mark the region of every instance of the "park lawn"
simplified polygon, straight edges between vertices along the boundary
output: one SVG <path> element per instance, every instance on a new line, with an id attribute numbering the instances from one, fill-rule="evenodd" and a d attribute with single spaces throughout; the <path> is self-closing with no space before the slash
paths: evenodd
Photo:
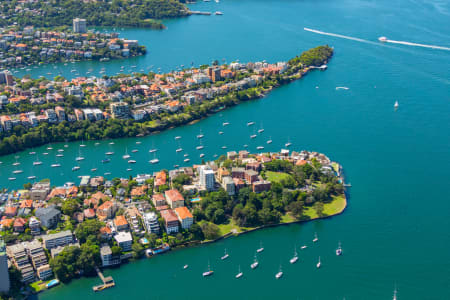
<path id="1" fill-rule="evenodd" d="M 290 223 L 298 220 L 289 213 L 286 214 L 284 214 L 281 218 L 280 223 Z"/>
<path id="2" fill-rule="evenodd" d="M 281 182 L 283 179 L 288 181 L 291 176 L 290 174 L 278 172 L 268 171 L 266 171 L 265 174 L 266 176 L 268 181 L 275 182 Z"/>
<path id="3" fill-rule="evenodd" d="M 347 203 L 346 200 L 345 195 L 340 195 L 338 196 L 334 196 L 332 202 L 324 204 L 324 209 L 323 213 L 329 216 L 338 214 L 342 212 L 345 208 Z M 304 210 L 303 214 L 311 219 L 315 219 L 319 217 L 318 216 L 315 210 L 311 205 L 310 207 L 308 207 Z"/>

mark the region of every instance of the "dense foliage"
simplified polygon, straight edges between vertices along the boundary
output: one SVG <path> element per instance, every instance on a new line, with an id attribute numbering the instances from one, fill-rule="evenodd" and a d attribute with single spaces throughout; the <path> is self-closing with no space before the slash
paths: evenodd
<path id="1" fill-rule="evenodd" d="M 301 63 L 305 66 L 320 66 L 323 64 L 332 56 L 333 52 L 333 48 L 332 48 L 327 45 L 323 46 L 319 46 L 306 51 L 301 54 L 301 55 L 294 58 L 289 61 L 290 64 L 297 64 Z"/>
<path id="2" fill-rule="evenodd" d="M 86 19 L 89 26 L 118 26 L 141 27 L 148 27 L 159 29 L 165 27 L 161 24 L 153 19 L 158 19 L 183 16 L 188 14 L 186 7 L 177 0 L 142 0 L 128 1 L 124 0 L 102 1 L 57 0 L 49 1 L 32 1 L 23 5 L 30 10 L 23 10 L 18 13 L 15 12 L 17 1 L 2 1 L 1 6 L 2 13 L 13 17 L 6 19 L 0 19 L 0 26 L 4 26 L 16 21 L 19 26 L 25 26 L 32 25 L 36 27 L 48 27 L 66 25 L 71 26 L 74 18 L 82 18 Z M 42 12 L 42 14 L 37 14 L 31 9 L 34 9 Z"/>

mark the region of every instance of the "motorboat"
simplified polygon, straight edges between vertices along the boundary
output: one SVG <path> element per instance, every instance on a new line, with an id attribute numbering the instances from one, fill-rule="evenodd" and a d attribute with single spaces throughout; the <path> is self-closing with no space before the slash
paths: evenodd
<path id="1" fill-rule="evenodd" d="M 253 139 L 257 137 L 257 135 L 253 134 L 255 135 L 251 135 L 250 138 Z"/>
<path id="2" fill-rule="evenodd" d="M 338 256 L 342 255 L 342 249 L 340 241 L 338 247 L 336 250 L 336 255 Z"/>
<path id="3" fill-rule="evenodd" d="M 257 253 L 260 253 L 264 251 L 264 247 L 262 246 L 262 242 L 260 242 L 260 248 L 257 249 Z"/>
<path id="4" fill-rule="evenodd" d="M 385 43 L 383 42 L 387 42 L 387 38 L 383 36 L 378 38 L 379 41 Z"/>
<path id="5" fill-rule="evenodd" d="M 108 158 L 104 159 L 103 158 L 102 163 L 109 163 L 111 160 Z"/>
<path id="6" fill-rule="evenodd" d="M 297 262 L 298 261 L 298 257 L 296 249 L 294 251 L 294 256 L 290 259 L 290 263 L 293 264 Z"/>
<path id="7" fill-rule="evenodd" d="M 135 153 L 136 153 L 140 150 L 134 149 L 130 152 Z"/>
<path id="8" fill-rule="evenodd" d="M 177 136 L 176 135 L 175 140 L 181 139 L 181 136 Z"/>
<path id="9" fill-rule="evenodd" d="M 279 271 L 280 272 L 276 273 L 275 277 L 276 279 L 280 279 L 283 275 L 283 273 L 280 265 Z"/>
<path id="10" fill-rule="evenodd" d="M 202 158 L 206 155 L 202 153 L 202 155 L 201 153 L 199 157 Z"/>
<path id="11" fill-rule="evenodd" d="M 30 176 L 28 176 L 27 179 L 32 180 L 36 179 L 36 176 L 32 175 Z"/>
<path id="12" fill-rule="evenodd" d="M 78 166 L 74 166 L 72 169 L 72 171 L 76 171 L 80 169 L 80 167 Z"/>
<path id="13" fill-rule="evenodd" d="M 223 122 L 223 124 L 221 125 L 226 126 L 230 124 L 231 123 L 227 122 Z"/>
<path id="14" fill-rule="evenodd" d="M 316 265 L 317 268 L 320 268 L 321 266 L 321 262 L 320 257 L 319 255 L 319 259 L 317 264 Z"/>
<path id="15" fill-rule="evenodd" d="M 150 161 L 151 164 L 155 164 L 159 163 L 159 159 L 156 158 L 151 160 Z"/>
<path id="16" fill-rule="evenodd" d="M 54 163 L 56 164 L 52 164 L 51 167 L 54 168 L 60 167 L 62 166 L 58 163 Z"/>
<path id="17" fill-rule="evenodd" d="M 134 164 L 137 162 L 134 160 L 128 160 L 128 163 L 130 164 Z"/>
<path id="18" fill-rule="evenodd" d="M 184 150 L 182 148 L 178 148 L 177 150 L 176 148 L 176 152 L 180 152 Z"/>
<path id="19" fill-rule="evenodd" d="M 243 272 L 241 272 L 240 266 L 239 264 L 238 273 L 235 277 L 237 279 L 243 276 Z"/>
<path id="20" fill-rule="evenodd" d="M 316 232 L 313 240 L 314 244 L 316 241 L 317 243 L 319 239 L 318 238 L 318 237 Z"/>
<path id="21" fill-rule="evenodd" d="M 104 154 L 109 155 L 113 155 L 115 153 L 113 152 L 107 152 Z"/>
<path id="22" fill-rule="evenodd" d="M 259 146 L 255 148 L 258 150 L 262 150 L 265 148 L 263 146 Z"/>
<path id="23" fill-rule="evenodd" d="M 187 264 L 183 266 L 183 269 L 186 269 L 190 266 L 188 265 Z"/>
<path id="24" fill-rule="evenodd" d="M 255 122 L 251 122 L 253 121 L 249 122 L 248 121 L 247 126 L 251 126 L 255 124 Z"/>

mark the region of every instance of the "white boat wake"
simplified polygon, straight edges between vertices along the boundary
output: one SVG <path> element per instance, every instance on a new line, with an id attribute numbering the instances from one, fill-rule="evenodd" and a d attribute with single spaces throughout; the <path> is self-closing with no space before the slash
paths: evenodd
<path id="1" fill-rule="evenodd" d="M 450 49 L 449 47 L 445 47 L 433 45 L 420 44 L 416 43 L 409 42 L 403 41 L 398 41 L 386 39 L 382 42 L 397 44 L 400 44 L 410 46 L 421 47 L 435 49 L 450 51 Z"/>
<path id="2" fill-rule="evenodd" d="M 304 30 L 310 32 L 318 34 L 336 37 L 345 39 L 352 40 L 365 43 L 374 44 L 378 44 L 378 43 L 354 37 L 347 36 L 339 34 L 331 33 L 308 28 L 305 27 Z"/>

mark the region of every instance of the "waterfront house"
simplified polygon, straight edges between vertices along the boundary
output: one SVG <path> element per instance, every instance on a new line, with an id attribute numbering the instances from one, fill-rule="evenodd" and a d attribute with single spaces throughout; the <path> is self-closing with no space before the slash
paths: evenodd
<path id="1" fill-rule="evenodd" d="M 159 233 L 160 229 L 157 215 L 153 212 L 148 212 L 150 213 L 145 213 L 143 217 L 145 227 L 148 233 Z"/>
<path id="2" fill-rule="evenodd" d="M 44 245 L 46 249 L 50 249 L 55 248 L 59 246 L 63 246 L 72 243 L 73 239 L 73 236 L 71 231 L 70 230 L 66 230 L 64 231 L 52 234 L 45 235 L 42 237 Z"/>
<path id="3" fill-rule="evenodd" d="M 176 214 L 170 209 L 166 209 L 168 210 L 164 210 L 160 211 L 161 217 L 163 218 L 167 234 L 168 233 L 169 234 L 173 233 L 177 233 L 179 231 L 179 227 L 178 218 Z"/>
<path id="4" fill-rule="evenodd" d="M 133 250 L 131 249 L 133 238 L 132 240 L 132 236 L 130 232 L 124 232 L 122 231 L 115 235 L 114 238 L 116 241 L 118 245 L 118 246 L 122 248 L 122 251 L 127 252 Z"/>
<path id="5" fill-rule="evenodd" d="M 57 225 L 58 221 L 59 221 L 61 216 L 61 212 L 59 210 L 52 206 L 53 207 L 41 208 L 37 208 L 35 212 L 35 216 L 40 220 L 42 226 L 49 228 L 52 228 Z"/>
<path id="6" fill-rule="evenodd" d="M 120 231 L 127 230 L 129 227 L 128 223 L 126 219 L 123 215 L 118 215 L 120 216 L 116 216 L 114 220 L 114 225 L 117 231 Z"/>
<path id="7" fill-rule="evenodd" d="M 182 207 L 175 208 L 175 213 L 177 216 L 182 228 L 186 230 L 190 228 L 193 223 L 194 220 L 192 215 L 189 210 L 185 207 L 184 206 Z"/>

